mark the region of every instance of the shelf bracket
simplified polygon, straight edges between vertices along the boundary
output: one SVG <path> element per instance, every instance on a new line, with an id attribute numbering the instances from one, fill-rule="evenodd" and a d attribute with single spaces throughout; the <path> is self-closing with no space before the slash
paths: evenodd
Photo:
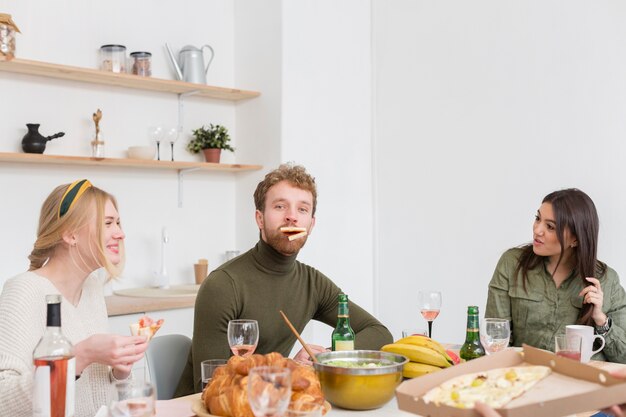
<path id="1" fill-rule="evenodd" d="M 183 206 L 183 183 L 184 178 L 183 178 L 185 173 L 191 172 L 201 169 L 199 168 L 188 168 L 186 169 L 182 169 L 178 171 L 178 208 L 182 208 Z"/>
<path id="2" fill-rule="evenodd" d="M 195 90 L 184 93 L 178 94 L 178 120 L 177 129 L 179 137 L 183 133 L 184 111 L 184 98 L 190 96 L 197 94 L 201 91 L 198 90 Z"/>

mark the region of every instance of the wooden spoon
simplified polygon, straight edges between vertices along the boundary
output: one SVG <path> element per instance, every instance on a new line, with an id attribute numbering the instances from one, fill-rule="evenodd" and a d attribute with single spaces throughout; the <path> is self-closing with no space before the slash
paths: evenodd
<path id="1" fill-rule="evenodd" d="M 288 326 L 293 333 L 311 358 L 312 362 L 318 362 L 314 354 L 310 349 L 308 346 L 301 337 L 297 330 L 294 327 L 282 310 L 279 310 L 280 313 Z"/>

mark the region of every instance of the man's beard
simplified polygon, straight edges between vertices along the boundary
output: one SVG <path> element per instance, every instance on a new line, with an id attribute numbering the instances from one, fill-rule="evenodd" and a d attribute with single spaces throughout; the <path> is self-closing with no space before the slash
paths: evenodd
<path id="1" fill-rule="evenodd" d="M 278 230 L 271 230 L 267 228 L 264 228 L 264 234 L 266 238 L 266 242 L 277 251 L 282 254 L 286 256 L 296 255 L 304 245 L 306 242 L 308 235 L 301 238 L 290 241 L 287 235 L 283 233 Z"/>

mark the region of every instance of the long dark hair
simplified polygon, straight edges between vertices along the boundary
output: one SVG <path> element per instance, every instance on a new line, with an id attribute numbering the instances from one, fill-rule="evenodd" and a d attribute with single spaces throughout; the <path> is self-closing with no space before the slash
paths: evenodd
<path id="1" fill-rule="evenodd" d="M 565 189 L 550 193 L 543 199 L 542 203 L 551 203 L 554 212 L 556 224 L 556 234 L 561 248 L 561 252 L 555 268 L 555 272 L 562 260 L 564 249 L 564 232 L 567 228 L 577 239 L 577 245 L 573 248 L 578 275 L 584 286 L 593 285 L 584 278 L 589 277 L 601 278 L 605 273 L 607 265 L 597 260 L 597 249 L 599 226 L 599 220 L 594 203 L 588 195 L 577 189 Z M 521 272 L 525 291 L 528 278 L 528 271 L 536 267 L 543 262 L 545 257 L 536 255 L 533 250 L 533 244 L 522 246 L 522 252 L 515 273 L 516 280 Z M 593 304 L 583 304 L 577 323 L 587 325 L 592 325 L 591 315 L 593 308 Z"/>

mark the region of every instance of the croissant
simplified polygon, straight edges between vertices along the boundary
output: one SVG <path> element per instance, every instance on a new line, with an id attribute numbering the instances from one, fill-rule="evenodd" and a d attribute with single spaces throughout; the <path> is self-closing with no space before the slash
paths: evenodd
<path id="1" fill-rule="evenodd" d="M 213 375 L 211 382 L 205 388 L 201 397 L 207 410 L 212 414 L 225 417 L 254 417 L 248 402 L 247 389 L 249 370 L 258 366 L 276 366 L 291 369 L 292 391 L 290 408 L 297 410 L 306 410 L 312 403 L 323 405 L 324 399 L 319 380 L 312 367 L 301 365 L 290 359 L 284 357 L 279 353 L 273 352 L 266 355 L 255 354 L 245 358 L 234 356 L 229 359 L 226 366 L 218 368 Z"/>

